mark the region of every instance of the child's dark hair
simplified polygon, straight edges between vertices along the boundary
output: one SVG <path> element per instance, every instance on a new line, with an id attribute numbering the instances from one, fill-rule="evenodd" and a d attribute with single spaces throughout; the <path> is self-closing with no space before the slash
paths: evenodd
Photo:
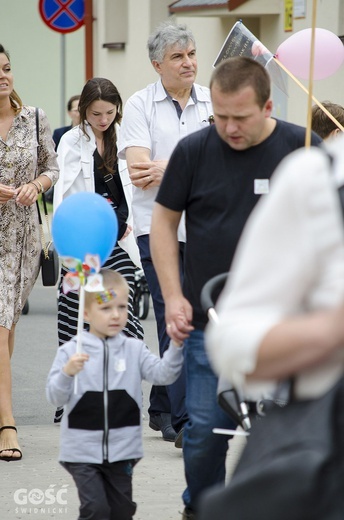
<path id="1" fill-rule="evenodd" d="M 332 132 L 338 128 L 338 127 L 319 106 L 315 105 L 312 108 L 312 123 L 311 121 L 312 130 L 316 132 L 322 139 L 328 138 Z M 333 103 L 329 101 L 323 101 L 322 104 L 333 117 L 343 126 L 344 124 L 344 107 L 338 104 Z"/>

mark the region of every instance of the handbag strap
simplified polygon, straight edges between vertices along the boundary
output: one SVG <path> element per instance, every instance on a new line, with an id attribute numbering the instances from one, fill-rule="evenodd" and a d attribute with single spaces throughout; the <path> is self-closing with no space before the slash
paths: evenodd
<path id="1" fill-rule="evenodd" d="M 38 214 L 38 220 L 39 220 L 41 240 L 42 250 L 44 253 L 45 259 L 49 259 L 49 248 L 52 242 L 52 238 L 50 229 L 49 218 L 45 199 L 44 194 L 42 194 L 42 198 L 44 211 L 45 220 L 47 228 L 48 234 L 48 241 L 46 241 L 43 223 L 39 206 L 38 201 L 36 201 L 36 203 Z"/>
<path id="2" fill-rule="evenodd" d="M 38 201 L 36 201 L 36 205 L 38 213 L 38 217 L 40 228 L 41 239 L 42 249 L 44 252 L 45 258 L 48 259 L 49 258 L 48 251 L 49 247 L 52 242 L 49 220 L 46 202 L 45 196 L 42 192 L 41 197 L 43 204 L 44 214 L 48 232 L 48 236 L 49 240 L 46 242 L 43 224 L 42 218 Z M 39 111 L 36 106 L 35 111 L 36 128 L 37 146 L 37 158 L 38 156 L 38 149 L 40 145 L 39 132 Z"/>
<path id="3" fill-rule="evenodd" d="M 104 176 L 104 180 L 106 183 L 110 191 L 115 203 L 118 205 L 121 198 L 120 193 L 116 184 L 114 180 L 113 174 L 109 173 Z"/>
<path id="4" fill-rule="evenodd" d="M 115 182 L 113 174 L 109 172 L 107 173 L 104 172 L 102 177 L 106 184 L 109 192 L 108 194 L 112 197 L 114 203 L 118 206 L 121 200 L 121 195 L 119 190 Z M 95 164 L 95 168 L 97 168 L 101 171 L 105 170 L 104 164 L 101 156 L 96 148 L 93 155 Z M 116 165 L 117 168 L 117 162 Z"/>
<path id="5" fill-rule="evenodd" d="M 44 213 L 45 219 L 47 223 L 47 226 L 49 234 L 50 236 L 50 228 L 48 214 L 45 196 L 44 197 L 44 192 L 41 196 L 42 198 Z M 37 205 L 39 224 L 43 226 L 41 214 L 39 206 L 38 201 L 36 201 L 36 207 Z"/>

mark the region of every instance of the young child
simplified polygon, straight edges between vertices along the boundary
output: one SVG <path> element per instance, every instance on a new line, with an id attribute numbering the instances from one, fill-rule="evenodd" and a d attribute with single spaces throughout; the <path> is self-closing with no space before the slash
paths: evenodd
<path id="1" fill-rule="evenodd" d="M 135 513 L 136 505 L 132 498 L 132 471 L 135 464 L 143 455 L 141 415 L 142 405 L 141 381 L 144 379 L 155 385 L 167 385 L 173 383 L 179 375 L 183 364 L 183 348 L 172 343 L 162 359 L 151 353 L 142 340 L 127 337 L 121 332 L 127 321 L 127 305 L 129 290 L 126 280 L 117 272 L 110 270 L 101 270 L 104 292 L 85 292 L 85 319 L 90 325 L 90 332 L 82 331 L 82 353 L 76 354 L 76 337 L 64 344 L 58 350 L 48 377 L 46 390 L 48 401 L 56 406 L 65 406 L 65 412 L 61 424 L 59 462 L 72 476 L 77 486 L 80 502 L 80 519 L 130 520 Z M 74 377 L 77 373 L 77 394 L 74 393 Z"/>

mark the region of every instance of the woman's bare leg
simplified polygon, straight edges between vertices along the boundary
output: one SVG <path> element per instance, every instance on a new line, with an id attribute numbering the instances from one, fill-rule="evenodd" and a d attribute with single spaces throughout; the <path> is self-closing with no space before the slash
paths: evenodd
<path id="1" fill-rule="evenodd" d="M 15 426 L 14 416 L 13 418 L 12 397 L 11 356 L 12 356 L 14 345 L 14 339 L 15 327 L 14 325 L 10 331 L 0 325 L 0 427 L 5 426 Z M 12 452 L 5 448 L 19 448 L 16 432 L 12 429 L 6 429 L 1 432 L 0 437 L 0 451 L 5 450 L 0 455 L 0 459 L 2 457 L 9 456 L 15 458 L 21 457 L 18 452 Z"/>
<path id="2" fill-rule="evenodd" d="M 9 350 L 10 358 L 12 357 L 14 348 L 15 330 L 16 325 L 13 325 L 10 331 L 9 332 Z"/>

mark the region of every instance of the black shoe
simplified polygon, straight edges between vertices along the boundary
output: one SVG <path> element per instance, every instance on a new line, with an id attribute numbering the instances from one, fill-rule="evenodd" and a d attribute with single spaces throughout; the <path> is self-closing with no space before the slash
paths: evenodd
<path id="1" fill-rule="evenodd" d="M 177 433 L 175 440 L 175 447 L 178 448 L 182 448 L 183 434 L 184 428 L 180 428 L 182 429 Z"/>
<path id="2" fill-rule="evenodd" d="M 194 512 L 190 509 L 186 507 L 185 507 L 183 512 L 182 513 L 182 520 L 196 520 L 196 516 Z"/>
<path id="3" fill-rule="evenodd" d="M 64 408 L 62 407 L 58 407 L 55 412 L 54 421 L 55 424 L 60 423 L 62 419 L 64 411 Z"/>
<path id="4" fill-rule="evenodd" d="M 162 413 L 159 415 L 150 416 L 149 427 L 155 431 L 161 431 L 162 433 L 163 439 L 170 442 L 174 442 L 176 437 L 176 433 L 171 424 L 171 415 L 167 413 Z"/>

